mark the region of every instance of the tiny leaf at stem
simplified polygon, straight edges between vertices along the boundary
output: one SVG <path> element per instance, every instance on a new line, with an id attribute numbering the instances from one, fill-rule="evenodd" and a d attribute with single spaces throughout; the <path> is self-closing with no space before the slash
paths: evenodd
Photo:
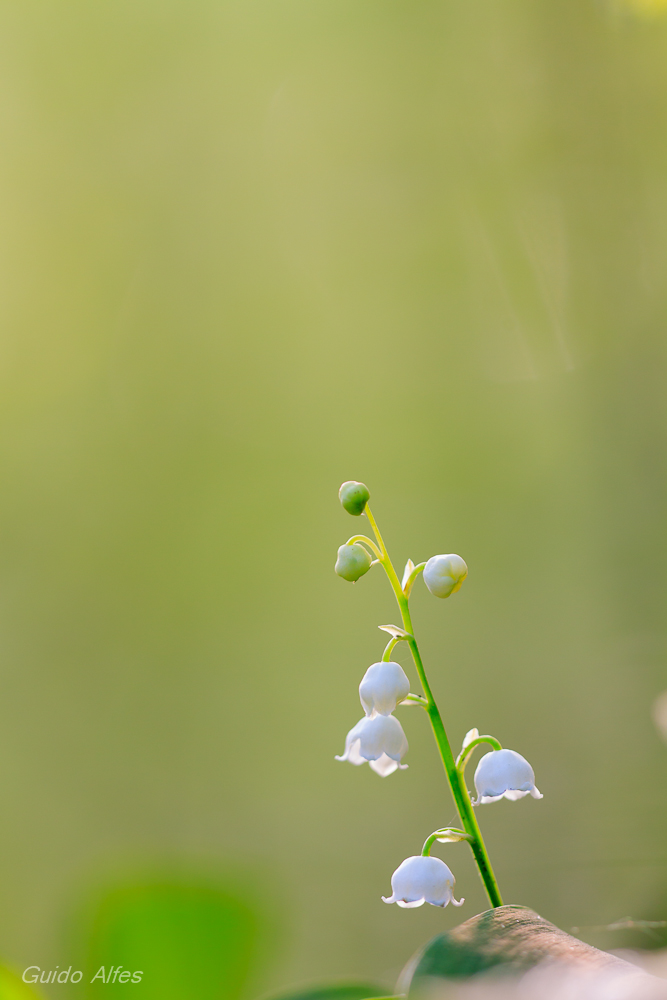
<path id="1" fill-rule="evenodd" d="M 428 704 L 427 700 L 421 696 L 411 693 L 403 700 L 399 702 L 399 706 L 410 706 L 417 705 L 426 708 Z"/>
<path id="2" fill-rule="evenodd" d="M 379 629 L 384 631 L 391 635 L 395 638 L 401 640 L 401 639 L 406 640 L 413 638 L 411 634 L 404 629 L 391 624 L 387 625 L 382 625 L 378 626 Z"/>

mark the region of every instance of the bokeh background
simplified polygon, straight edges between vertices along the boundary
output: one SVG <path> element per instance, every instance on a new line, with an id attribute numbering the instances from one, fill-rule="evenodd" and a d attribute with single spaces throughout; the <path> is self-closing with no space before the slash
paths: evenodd
<path id="1" fill-rule="evenodd" d="M 377 569 L 353 587 L 333 575 L 334 550 L 359 526 L 337 503 L 340 481 L 363 479 L 396 563 L 457 551 L 471 567 L 467 584 L 450 602 L 435 601 L 419 582 L 412 601 L 415 626 L 453 744 L 475 725 L 531 759 L 544 800 L 485 807 L 481 820 L 504 895 L 607 948 L 626 940 L 595 929 L 623 917 L 667 918 L 667 750 L 650 719 L 653 700 L 665 687 L 665 354 L 667 235 L 667 22 L 658 3 L 584 0 L 8 0 L 0 5 L 0 264 L 2 327 L 0 370 L 0 957 L 12 969 L 113 965 L 149 969 L 137 996 L 254 997 L 285 985 L 341 977 L 369 978 L 391 987 L 405 959 L 429 936 L 486 907 L 482 889 L 464 844 L 443 848 L 466 908 L 405 911 L 381 903 L 394 867 L 455 814 L 424 716 L 405 709 L 409 769 L 386 779 L 333 760 L 358 717 L 357 682 L 385 644 L 376 626 L 397 619 L 391 592 Z M 244 926 L 236 985 L 215 978 L 221 949 Z M 112 995 L 84 985 L 43 987 L 44 997 Z"/>

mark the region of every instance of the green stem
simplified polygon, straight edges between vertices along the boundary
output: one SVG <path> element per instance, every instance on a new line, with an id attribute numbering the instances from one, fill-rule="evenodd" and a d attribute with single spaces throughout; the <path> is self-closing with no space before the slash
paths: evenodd
<path id="1" fill-rule="evenodd" d="M 387 644 L 384 651 L 382 655 L 382 661 L 386 662 L 390 661 L 391 653 L 394 647 L 401 641 L 404 641 L 399 637 L 392 637 Z"/>
<path id="2" fill-rule="evenodd" d="M 427 702 L 426 708 L 453 796 L 464 830 L 471 837 L 470 846 L 492 906 L 497 907 L 502 905 L 502 899 L 463 777 L 456 765 L 440 713 L 430 688 L 414 633 L 407 599 L 403 591 L 381 535 L 368 503 L 364 509 L 382 554 L 381 562 L 385 570 L 397 600 L 405 629 L 410 635 L 408 642 Z"/>
<path id="3" fill-rule="evenodd" d="M 430 852 L 433 844 L 441 838 L 445 834 L 450 832 L 457 835 L 459 840 L 471 842 L 472 838 L 468 833 L 450 828 L 445 828 L 435 832 L 429 836 L 424 844 L 422 851 L 422 856 L 430 856 Z"/>
<path id="4" fill-rule="evenodd" d="M 369 547 L 380 562 L 383 555 L 373 541 L 364 535 L 355 535 L 347 540 L 346 545 L 358 544 L 361 543 Z"/>
<path id="5" fill-rule="evenodd" d="M 413 694 L 408 694 L 404 700 L 404 701 L 399 704 L 405 704 L 405 702 L 413 703 L 425 708 L 426 709 L 428 704 L 427 700 L 421 696 Z"/>
<path id="6" fill-rule="evenodd" d="M 459 771 L 463 775 L 468 758 L 472 751 L 478 746 L 482 744 L 487 744 L 491 745 L 494 751 L 501 751 L 502 747 L 498 740 L 491 736 L 487 735 L 483 735 L 474 739 L 463 748 L 456 761 L 456 766 Z"/>
<path id="7" fill-rule="evenodd" d="M 414 567 L 405 583 L 403 590 L 405 596 L 409 598 L 412 587 L 418 576 L 424 569 L 426 562 L 422 562 Z"/>

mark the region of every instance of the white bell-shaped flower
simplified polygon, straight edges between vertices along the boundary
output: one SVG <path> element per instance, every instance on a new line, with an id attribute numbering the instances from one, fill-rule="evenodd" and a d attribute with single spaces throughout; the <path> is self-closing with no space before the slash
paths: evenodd
<path id="1" fill-rule="evenodd" d="M 529 794 L 534 798 L 539 799 L 543 797 L 536 787 L 533 769 L 526 759 L 516 752 L 508 749 L 489 751 L 480 760 L 475 771 L 474 780 L 478 798 L 473 802 L 473 806 L 497 801 L 503 797 L 515 801 Z"/>
<path id="2" fill-rule="evenodd" d="M 400 723 L 395 717 L 376 714 L 370 717 L 364 717 L 347 735 L 344 754 L 334 759 L 342 761 L 346 760 L 355 765 L 360 765 L 368 762 L 373 770 L 381 776 L 387 776 L 399 768 L 404 769 L 408 766 L 399 763 L 408 749 L 408 743 Z"/>
<path id="3" fill-rule="evenodd" d="M 410 689 L 409 681 L 400 664 L 392 661 L 381 661 L 371 665 L 366 672 L 359 687 L 360 701 L 368 717 L 374 712 L 384 716 L 389 716 L 394 710 L 397 704 L 406 697 Z"/>
<path id="4" fill-rule="evenodd" d="M 431 593 L 440 598 L 447 598 L 460 588 L 468 573 L 468 568 L 464 560 L 456 554 L 442 554 L 431 557 L 427 562 L 423 571 L 424 582 Z"/>
<path id="5" fill-rule="evenodd" d="M 421 906 L 424 902 L 444 908 L 450 902 L 455 906 L 463 905 L 464 899 L 456 901 L 453 896 L 454 877 L 448 866 L 437 857 L 425 856 L 412 856 L 402 862 L 391 878 L 392 895 L 388 898 L 382 897 L 385 903 L 398 903 L 399 907 L 410 908 Z"/>

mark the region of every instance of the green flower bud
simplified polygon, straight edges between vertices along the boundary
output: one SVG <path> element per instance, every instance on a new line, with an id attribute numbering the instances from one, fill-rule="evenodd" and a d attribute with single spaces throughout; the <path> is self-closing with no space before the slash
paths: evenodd
<path id="1" fill-rule="evenodd" d="M 335 566 L 335 573 L 350 582 L 355 582 L 371 568 L 371 556 L 362 545 L 354 544 L 344 544 L 339 547 L 337 560 Z"/>
<path id="2" fill-rule="evenodd" d="M 339 490 L 339 498 L 344 508 L 349 514 L 357 516 L 361 515 L 364 511 L 366 504 L 370 498 L 370 494 L 366 486 L 362 483 L 354 481 L 349 481 L 342 484 Z"/>

